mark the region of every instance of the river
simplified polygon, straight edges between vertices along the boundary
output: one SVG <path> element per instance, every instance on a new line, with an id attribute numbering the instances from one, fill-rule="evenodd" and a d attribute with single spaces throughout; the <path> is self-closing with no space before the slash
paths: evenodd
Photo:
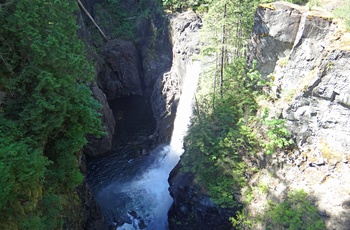
<path id="1" fill-rule="evenodd" d="M 146 151 L 147 147 L 139 144 L 147 145 L 147 141 L 137 140 L 140 136 L 146 136 L 150 134 L 154 125 L 152 118 L 143 116 L 140 112 L 140 105 L 145 105 L 150 102 L 147 98 L 139 97 L 135 97 L 128 102 L 119 103 L 120 107 L 114 110 L 126 111 L 125 114 L 120 114 L 120 116 L 128 116 L 129 120 L 138 122 L 123 122 L 118 128 L 123 141 L 116 147 L 114 152 L 105 157 L 89 160 L 87 180 L 96 201 L 101 208 L 107 224 L 106 229 L 111 228 L 111 226 L 118 226 L 118 230 L 136 230 L 140 229 L 157 230 L 167 230 L 167 213 L 172 203 L 172 199 L 168 190 L 168 178 L 170 172 L 178 162 L 183 151 L 183 138 L 186 134 L 192 112 L 192 103 L 200 72 L 200 62 L 193 62 L 188 65 L 183 87 L 174 123 L 174 128 L 170 144 L 161 145 L 151 150 Z M 144 106 L 145 111 L 150 107 Z M 137 116 L 131 119 L 130 116 Z M 138 133 L 143 133 L 143 135 L 138 135 Z"/>

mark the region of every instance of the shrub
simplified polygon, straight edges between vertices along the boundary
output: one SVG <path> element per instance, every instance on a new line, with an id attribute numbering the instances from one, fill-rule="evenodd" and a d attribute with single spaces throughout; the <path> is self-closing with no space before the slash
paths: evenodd
<path id="1" fill-rule="evenodd" d="M 312 203 L 308 197 L 307 193 L 302 190 L 296 190 L 288 193 L 287 199 L 283 202 L 278 204 L 274 204 L 270 201 L 269 208 L 263 217 L 263 219 L 266 223 L 267 229 L 290 229 L 301 230 L 305 229 L 310 230 L 318 230 L 325 229 L 325 225 L 323 221 L 319 215 L 316 207 Z"/>

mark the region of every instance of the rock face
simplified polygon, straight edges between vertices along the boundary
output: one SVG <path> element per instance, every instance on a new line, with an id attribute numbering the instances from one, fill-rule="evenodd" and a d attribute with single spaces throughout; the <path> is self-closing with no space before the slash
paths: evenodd
<path id="1" fill-rule="evenodd" d="M 314 197 L 316 207 L 323 216 L 328 229 L 349 229 L 350 223 L 350 210 L 347 205 L 350 199 L 349 187 L 350 173 L 349 163 L 350 153 L 349 135 L 350 125 L 349 119 L 350 115 L 350 62 L 349 35 L 339 22 L 332 21 L 326 12 L 316 11 L 311 11 L 295 5 L 277 2 L 272 4 L 261 6 L 257 10 L 254 29 L 250 47 L 250 60 L 256 59 L 258 63 L 258 69 L 265 77 L 273 82 L 273 93 L 275 97 L 270 106 L 270 112 L 287 120 L 287 125 L 293 136 L 298 147 L 297 151 L 280 156 L 274 156 L 274 160 L 270 160 L 267 167 L 269 171 L 273 170 L 279 181 L 284 181 L 283 185 L 262 172 L 253 179 L 255 184 L 265 180 L 271 184 L 270 190 L 277 192 L 269 197 L 283 198 L 287 191 L 294 189 L 303 189 Z M 254 205 L 257 210 L 259 205 Z"/>
<path id="2" fill-rule="evenodd" d="M 123 111 L 116 110 L 114 116 L 109 108 L 122 108 L 108 103 L 120 103 L 124 105 L 131 98 L 142 95 L 146 101 L 151 97 L 152 110 L 156 121 L 156 130 L 154 134 L 149 136 L 147 140 L 153 141 L 153 145 L 170 141 L 173 122 L 182 82 L 189 56 L 195 52 L 198 41 L 187 45 L 191 38 L 185 39 L 191 33 L 198 30 L 201 24 L 198 17 L 192 12 L 191 16 L 183 16 L 183 21 L 177 25 L 182 27 L 176 29 L 177 40 L 181 34 L 183 41 L 177 47 L 179 53 L 173 56 L 169 30 L 169 23 L 168 19 L 159 8 L 159 1 L 148 1 L 146 7 L 142 1 L 133 0 L 120 2 L 121 8 L 128 13 L 128 20 L 132 21 L 135 26 L 136 32 L 133 42 L 117 39 L 111 40 L 101 47 L 97 47 L 99 54 L 91 50 L 91 55 L 97 63 L 97 86 L 93 87 L 94 96 L 102 103 L 103 122 L 107 135 L 101 139 L 89 138 L 89 144 L 84 151 L 86 155 L 97 157 L 111 150 L 115 143 L 119 144 L 117 137 L 126 135 L 119 135 L 121 131 L 118 127 L 122 126 Z M 91 196 L 91 192 L 88 186 L 83 186 L 80 190 L 84 205 L 84 229 L 103 229 L 103 217 Z M 108 9 L 94 6 L 108 5 L 105 1 L 84 0 L 84 4 L 90 13 L 101 26 L 105 23 L 101 19 L 101 12 L 96 12 L 97 8 L 104 13 L 110 13 Z M 100 44 L 91 37 L 96 36 L 93 31 L 89 31 L 91 23 L 83 14 L 80 19 L 84 22 L 79 24 L 88 26 L 80 32 L 92 44 Z M 108 28 L 104 28 L 109 38 L 114 37 L 108 33 L 114 27 L 108 22 Z M 146 8 L 150 10 L 140 16 L 140 9 Z M 192 20 L 189 25 L 183 25 L 185 19 Z M 86 167 L 83 160 L 80 167 Z M 172 63 L 175 67 L 170 72 Z M 141 109 L 138 115 L 142 115 Z"/>
<path id="3" fill-rule="evenodd" d="M 198 187 L 194 181 L 194 174 L 187 172 L 188 173 L 181 172 L 181 163 L 179 163 L 172 171 L 169 178 L 169 182 L 170 186 L 169 191 L 174 200 L 174 201 L 168 213 L 169 230 L 196 229 L 208 229 L 227 230 L 232 229 L 232 225 L 229 221 L 229 218 L 235 215 L 236 210 L 217 207 L 203 191 Z"/>
<path id="4" fill-rule="evenodd" d="M 199 30 L 202 25 L 201 19 L 192 11 L 189 11 L 184 13 L 171 15 L 169 16 L 171 21 L 171 37 L 173 41 L 173 58 L 171 70 L 165 74 L 155 82 L 154 89 L 151 97 L 152 101 L 153 112 L 157 121 L 158 127 L 157 135 L 162 143 L 171 141 L 170 140 L 173 128 L 173 122 L 175 118 L 177 107 L 183 83 L 183 77 L 186 76 L 186 72 L 193 55 L 199 53 Z"/>
<path id="5" fill-rule="evenodd" d="M 102 117 L 102 123 L 104 126 L 106 135 L 102 136 L 101 138 L 89 137 L 88 138 L 88 143 L 84 148 L 84 153 L 90 156 L 94 156 L 106 153 L 107 152 L 112 149 L 115 129 L 115 119 L 112 111 L 107 101 L 107 100 L 106 96 L 98 86 L 93 86 L 92 89 L 93 94 L 96 99 L 101 103 L 102 107 L 101 111 Z"/>
<path id="6" fill-rule="evenodd" d="M 135 46 L 132 42 L 119 39 L 115 39 L 108 42 L 103 48 L 101 57 L 104 61 L 99 68 L 97 75 L 97 82 L 99 86 L 106 95 L 108 100 L 133 95 L 143 95 L 142 82 L 141 67 L 137 51 Z"/>

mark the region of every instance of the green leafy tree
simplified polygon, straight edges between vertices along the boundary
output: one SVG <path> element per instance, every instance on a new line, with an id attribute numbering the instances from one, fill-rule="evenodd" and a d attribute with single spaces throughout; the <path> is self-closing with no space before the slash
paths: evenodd
<path id="1" fill-rule="evenodd" d="M 65 214 L 60 211 L 70 206 L 64 201 L 67 194 L 72 193 L 74 188 L 81 183 L 82 177 L 78 168 L 78 159 L 80 150 L 86 142 L 85 135 L 90 134 L 101 135 L 101 127 L 98 111 L 99 105 L 92 97 L 91 91 L 86 85 L 94 76 L 93 66 L 86 61 L 83 44 L 77 37 L 77 26 L 74 14 L 77 9 L 77 2 L 72 0 L 67 1 L 16 0 L 8 1 L 1 5 L 0 14 L 0 39 L 1 43 L 0 50 L 1 63 L 0 72 L 0 90 L 6 93 L 5 103 L 0 108 L 2 113 L 0 117 L 0 167 L 3 172 L 1 176 L 0 207 L 1 212 L 0 223 L 1 229 L 45 229 L 60 228 L 65 218 Z M 57 215 L 50 215 L 45 211 L 47 204 L 57 211 Z M 54 197 L 63 201 L 55 204 L 48 203 L 49 197 Z"/>

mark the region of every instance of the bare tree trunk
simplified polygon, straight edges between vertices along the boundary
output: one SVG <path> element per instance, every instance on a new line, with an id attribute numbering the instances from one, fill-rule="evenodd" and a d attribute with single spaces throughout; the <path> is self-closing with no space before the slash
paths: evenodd
<path id="1" fill-rule="evenodd" d="M 220 75 L 220 95 L 222 98 L 223 94 L 223 75 L 224 65 L 225 47 L 225 27 L 226 9 L 226 4 L 224 4 L 223 24 L 222 27 L 222 33 L 221 46 L 222 44 L 221 52 Z"/>
<path id="2" fill-rule="evenodd" d="M 215 110 L 215 106 L 216 92 L 217 77 L 218 69 L 218 52 L 215 52 L 215 67 L 214 76 L 213 89 L 214 93 L 213 91 L 213 96 L 212 107 L 213 111 Z"/>
<path id="3" fill-rule="evenodd" d="M 80 0 L 77 0 L 79 5 L 80 5 L 81 9 L 82 8 L 89 18 L 93 23 L 97 29 L 98 29 L 101 34 L 105 39 L 108 43 L 109 40 L 102 30 L 94 20 L 90 14 L 86 9 Z"/>
<path id="4" fill-rule="evenodd" d="M 196 93 L 194 93 L 195 103 L 196 103 L 196 107 L 197 115 L 200 122 L 201 120 L 199 105 L 197 98 Z"/>

